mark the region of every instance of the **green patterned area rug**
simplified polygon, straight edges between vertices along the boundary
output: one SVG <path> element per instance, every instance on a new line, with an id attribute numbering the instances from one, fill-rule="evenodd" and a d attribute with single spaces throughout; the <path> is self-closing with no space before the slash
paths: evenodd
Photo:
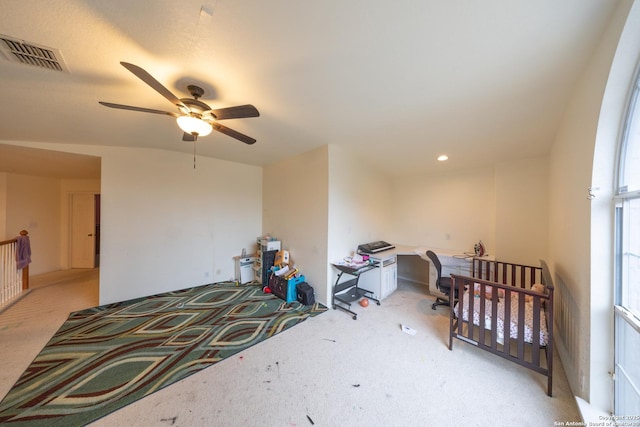
<path id="1" fill-rule="evenodd" d="M 265 294 L 258 286 L 219 283 L 73 312 L 0 403 L 0 425 L 67 426 L 84 425 L 222 360 L 326 310 L 322 305 L 305 306 L 297 302 L 287 303 L 271 294 Z"/>

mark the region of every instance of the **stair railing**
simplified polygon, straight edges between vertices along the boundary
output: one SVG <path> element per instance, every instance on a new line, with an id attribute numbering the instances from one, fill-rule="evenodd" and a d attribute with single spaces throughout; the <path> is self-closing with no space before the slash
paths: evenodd
<path id="1" fill-rule="evenodd" d="M 18 296 L 24 291 L 28 290 L 29 286 L 29 268 L 28 264 L 22 268 L 18 268 L 17 260 L 18 254 L 18 236 L 16 238 L 0 242 L 0 307 Z M 20 232 L 21 237 L 29 234 L 25 229 Z"/>

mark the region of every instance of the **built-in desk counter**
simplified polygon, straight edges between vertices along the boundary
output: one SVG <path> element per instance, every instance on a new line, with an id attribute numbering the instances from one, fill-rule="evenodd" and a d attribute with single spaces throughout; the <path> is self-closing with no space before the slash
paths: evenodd
<path id="1" fill-rule="evenodd" d="M 395 248 L 369 255 L 374 262 L 376 268 L 360 277 L 359 286 L 371 292 L 377 300 L 383 300 L 397 289 L 397 282 L 398 278 L 427 286 L 430 294 L 438 296 L 445 296 L 436 288 L 437 271 L 425 253 L 430 249 L 436 253 L 442 265 L 442 276 L 453 274 L 472 276 L 472 261 L 474 256 L 461 250 L 446 249 L 423 246 L 414 246 L 394 243 Z M 493 260 L 493 256 L 483 256 L 483 259 Z"/>
<path id="2" fill-rule="evenodd" d="M 380 298 L 384 298 L 397 289 L 397 277 L 421 284 L 428 285 L 429 292 L 434 295 L 443 295 L 436 287 L 437 271 L 426 255 L 426 250 L 431 250 L 437 254 L 442 266 L 442 275 L 447 277 L 451 274 L 472 275 L 472 265 L 473 255 L 460 250 L 445 249 L 422 246 L 413 246 L 393 243 L 396 248 L 374 254 L 369 256 L 381 265 L 379 277 L 375 277 L 374 272 L 371 273 L 363 285 L 363 287 L 370 290 Z M 407 270 L 402 267 L 407 264 L 410 269 L 412 262 L 416 267 L 422 261 L 428 262 L 428 271 L 418 273 L 412 277 L 406 277 Z M 416 264 L 408 258 L 413 257 L 422 260 Z M 483 259 L 493 260 L 494 257 L 486 255 Z"/>

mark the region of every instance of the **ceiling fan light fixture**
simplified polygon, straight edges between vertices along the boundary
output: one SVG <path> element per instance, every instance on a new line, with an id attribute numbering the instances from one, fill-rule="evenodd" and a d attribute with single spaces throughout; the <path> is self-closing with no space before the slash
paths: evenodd
<path id="1" fill-rule="evenodd" d="M 190 116 L 181 116 L 176 119 L 179 127 L 186 133 L 193 135 L 201 136 L 205 136 L 211 133 L 213 128 L 211 124 L 196 117 Z"/>

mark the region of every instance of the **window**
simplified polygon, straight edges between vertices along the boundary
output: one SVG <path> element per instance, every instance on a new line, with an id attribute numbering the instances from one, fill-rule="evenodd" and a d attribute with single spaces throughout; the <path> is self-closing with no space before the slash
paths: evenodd
<path id="1" fill-rule="evenodd" d="M 640 75 L 638 73 L 629 105 L 620 148 L 618 166 L 618 190 L 616 196 L 616 253 L 615 342 L 615 416 L 640 414 L 640 366 L 637 362 L 637 356 L 640 352 L 640 99 Z"/>

